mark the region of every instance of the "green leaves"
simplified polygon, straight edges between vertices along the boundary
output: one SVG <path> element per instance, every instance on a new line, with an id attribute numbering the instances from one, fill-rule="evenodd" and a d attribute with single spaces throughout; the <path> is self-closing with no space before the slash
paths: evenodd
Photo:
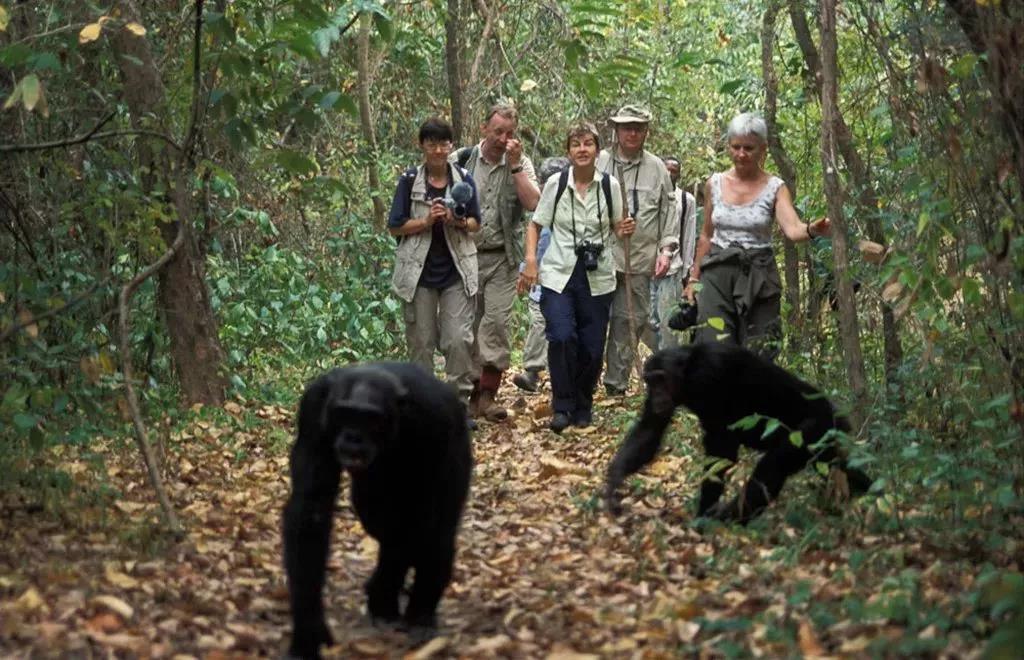
<path id="1" fill-rule="evenodd" d="M 353 97 L 336 90 L 325 93 L 318 105 L 325 110 L 341 109 L 353 117 L 358 119 L 359 113 L 358 107 Z"/>
<path id="2" fill-rule="evenodd" d="M 275 162 L 289 173 L 294 175 L 303 176 L 316 173 L 318 168 L 315 163 L 306 156 L 300 152 L 287 149 L 282 149 L 275 152 L 274 157 Z"/>

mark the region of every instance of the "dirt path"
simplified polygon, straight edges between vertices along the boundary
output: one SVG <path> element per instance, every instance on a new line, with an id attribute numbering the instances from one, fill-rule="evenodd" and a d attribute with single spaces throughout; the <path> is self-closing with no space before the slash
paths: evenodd
<path id="1" fill-rule="evenodd" d="M 441 605 L 442 636 L 417 652 L 401 634 L 366 626 L 361 586 L 373 568 L 375 549 L 344 502 L 336 521 L 326 596 L 330 627 L 339 643 L 327 654 L 336 657 L 495 657 L 564 658 L 826 654 L 861 655 L 882 648 L 912 649 L 927 655 L 942 648 L 968 654 L 976 645 L 970 637 L 898 618 L 883 607 L 852 618 L 849 600 L 893 608 L 911 591 L 920 610 L 958 616 L 974 576 L 970 560 L 905 536 L 867 534 L 875 506 L 861 503 L 844 517 L 827 514 L 807 488 L 796 487 L 787 508 L 779 507 L 751 528 L 720 528 L 700 535 L 691 526 L 691 496 L 698 470 L 688 422 L 682 422 L 672 449 L 635 482 L 626 517 L 616 524 L 601 512 L 596 496 L 608 461 L 638 403 L 599 401 L 597 426 L 554 436 L 532 414 L 544 396 L 522 400 L 517 417 L 502 425 L 483 425 L 474 438 L 477 468 L 460 539 L 455 578 Z M 78 480 L 97 479 L 95 454 L 103 456 L 105 468 L 97 474 L 117 494 L 106 501 L 77 502 L 63 518 L 7 501 L 0 513 L 0 652 L 6 657 L 233 657 L 279 656 L 284 647 L 288 616 L 280 549 L 279 517 L 287 491 L 285 445 L 291 422 L 291 411 L 269 407 L 247 410 L 236 405 L 219 422 L 197 422 L 173 438 L 168 483 L 190 532 L 187 541 L 171 546 L 153 533 L 150 499 L 132 450 L 109 443 L 77 451 L 67 448 L 52 458 Z M 910 571 L 917 577 L 893 586 L 883 581 Z M 252 413 L 264 419 L 259 424 L 237 421 Z M 908 638 L 919 646 L 899 647 Z"/>

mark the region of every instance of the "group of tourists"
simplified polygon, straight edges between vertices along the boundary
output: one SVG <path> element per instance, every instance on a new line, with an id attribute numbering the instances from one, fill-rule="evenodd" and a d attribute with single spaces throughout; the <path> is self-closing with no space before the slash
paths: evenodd
<path id="1" fill-rule="evenodd" d="M 677 345 L 680 339 L 666 324 L 681 301 L 697 302 L 698 316 L 694 341 L 730 340 L 772 356 L 780 337 L 781 283 L 770 244 L 773 219 L 791 241 L 800 241 L 831 232 L 828 218 L 807 225 L 799 220 L 786 185 L 763 169 L 767 151 L 767 128 L 762 118 L 748 112 L 735 117 L 727 129 L 728 152 L 734 167 L 709 177 L 704 192 L 704 223 L 697 237 L 695 197 L 679 188 L 680 161 L 673 157 L 659 158 L 645 149 L 652 117 L 647 108 L 626 104 L 611 117 L 614 143 L 602 149 L 600 132 L 593 123 L 579 122 L 565 135 L 565 157 L 546 159 L 537 171 L 517 138 L 518 114 L 510 104 L 491 107 L 482 123 L 480 143 L 454 151 L 452 126 L 438 118 L 427 119 L 418 130 L 423 162 L 400 175 L 388 221 L 389 232 L 398 239 L 392 290 L 402 301 L 410 359 L 432 369 L 435 348 L 443 354 L 447 379 L 458 391 L 468 409 L 471 427 L 480 418 L 499 422 L 509 413 L 497 403 L 497 393 L 510 364 L 509 322 L 516 293 L 528 293 L 531 323 L 523 353 L 524 371 L 512 379 L 517 387 L 536 392 L 545 367 L 549 373 L 553 414 L 548 426 L 554 431 L 592 424 L 593 397 L 603 367 L 605 391 L 611 396 L 625 395 L 640 340 L 654 350 Z M 707 319 L 723 319 L 712 328 Z"/>

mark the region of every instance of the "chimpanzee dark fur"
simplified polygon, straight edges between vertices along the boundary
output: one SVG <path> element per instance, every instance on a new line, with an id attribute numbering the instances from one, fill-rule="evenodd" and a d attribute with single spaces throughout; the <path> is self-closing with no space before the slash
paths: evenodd
<path id="1" fill-rule="evenodd" d="M 402 363 L 376 363 L 333 370 L 307 386 L 299 408 L 297 439 L 291 453 L 291 495 L 283 512 L 284 559 L 290 594 L 293 634 L 289 655 L 302 658 L 318 658 L 320 645 L 333 643 L 324 615 L 322 598 L 332 521 L 342 468 L 350 472 L 352 505 L 366 531 L 381 544 L 376 569 L 365 587 L 369 613 L 374 621 L 400 621 L 422 633 L 436 627 L 436 607 L 451 578 L 456 546 L 456 533 L 470 484 L 472 457 L 465 411 L 454 390 L 417 365 Z M 415 581 L 403 616 L 399 610 L 399 595 L 410 567 L 415 570 Z"/>
<path id="2" fill-rule="evenodd" d="M 851 493 L 864 494 L 873 482 L 865 473 L 846 465 L 832 434 L 819 443 L 830 431 L 849 432 L 849 425 L 820 391 L 771 362 L 733 343 L 709 342 L 658 351 L 647 362 L 643 371 L 648 390 L 642 415 L 629 432 L 608 468 L 605 497 L 609 512 L 618 513 L 621 509 L 617 491 L 625 479 L 655 459 L 676 406 L 683 405 L 698 417 L 704 431 L 703 444 L 709 460 L 701 488 L 697 515 L 746 523 L 778 496 L 787 478 L 812 462 L 825 462 L 845 472 Z M 720 502 L 728 466 L 737 460 L 740 445 L 764 452 L 743 492 L 726 504 Z M 748 430 L 729 430 L 737 420 L 756 414 L 781 421 L 779 428 L 764 439 L 765 421 Z M 790 439 L 790 431 L 801 430 L 803 442 L 797 447 Z"/>

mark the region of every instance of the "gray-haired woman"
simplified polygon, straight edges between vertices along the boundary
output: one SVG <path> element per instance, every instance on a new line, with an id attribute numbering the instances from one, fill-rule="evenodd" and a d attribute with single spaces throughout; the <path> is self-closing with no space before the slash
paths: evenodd
<path id="1" fill-rule="evenodd" d="M 748 347 L 770 358 L 776 357 L 781 336 L 780 304 L 782 287 L 771 244 L 772 219 L 794 243 L 831 234 L 831 225 L 828 217 L 808 224 L 801 221 L 793 205 L 791 194 L 781 179 L 765 171 L 763 166 L 767 153 L 767 128 L 763 119 L 754 113 L 743 113 L 733 118 L 727 129 L 728 152 L 734 166 L 726 171 L 713 174 L 706 183 L 704 212 L 705 216 L 685 296 L 693 301 L 695 283 L 702 285 L 697 297 L 700 327 L 695 341 L 714 341 L 724 334 L 728 340 Z M 720 318 L 725 326 L 721 330 L 706 323 L 711 318 Z"/>

